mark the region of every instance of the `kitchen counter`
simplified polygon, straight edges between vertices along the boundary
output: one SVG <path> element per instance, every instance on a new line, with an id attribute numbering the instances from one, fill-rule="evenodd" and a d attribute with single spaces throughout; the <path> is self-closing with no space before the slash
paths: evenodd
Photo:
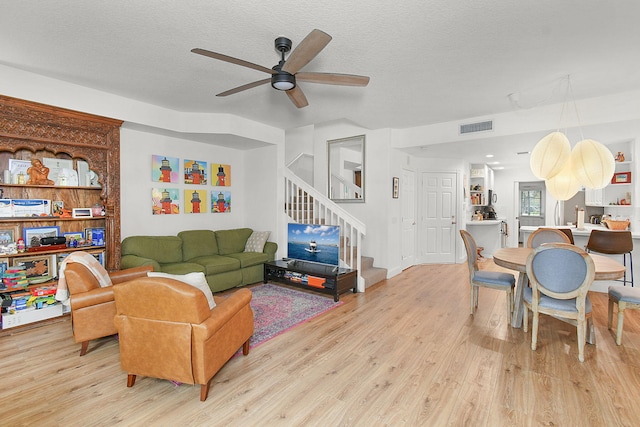
<path id="1" fill-rule="evenodd" d="M 583 229 L 577 229 L 576 227 L 562 226 L 544 226 L 544 228 L 570 228 L 574 236 L 589 236 L 592 230 L 597 229 L 595 230 L 611 231 L 603 225 L 599 225 L 586 223 Z M 540 227 L 534 226 L 521 226 L 520 229 L 526 237 L 534 231 Z M 640 239 L 640 233 L 632 231 L 632 237 L 635 239 Z M 526 239 L 522 241 L 526 243 Z"/>
<path id="2" fill-rule="evenodd" d="M 492 257 L 495 251 L 501 248 L 501 227 L 503 220 L 499 218 L 494 220 L 470 221 L 466 223 L 467 230 L 473 237 L 476 241 L 477 245 L 483 247 L 484 249 L 481 253 L 482 256 L 488 258 Z"/>
<path id="3" fill-rule="evenodd" d="M 503 220 L 485 220 L 479 221 L 475 220 L 473 221 L 467 222 L 467 226 L 471 225 L 476 226 L 485 226 L 500 225 L 502 221 Z"/>

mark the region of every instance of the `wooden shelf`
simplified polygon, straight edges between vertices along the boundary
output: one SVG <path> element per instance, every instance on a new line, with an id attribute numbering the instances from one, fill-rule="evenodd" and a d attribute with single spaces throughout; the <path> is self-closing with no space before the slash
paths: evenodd
<path id="1" fill-rule="evenodd" d="M 36 222 L 41 221 L 41 222 L 64 221 L 93 221 L 104 220 L 107 218 L 105 216 L 99 217 L 93 217 L 71 218 L 66 217 L 44 216 L 33 216 L 31 217 L 1 217 L 0 222 L 25 222 L 27 221 L 32 222 Z"/>
<path id="2" fill-rule="evenodd" d="M 12 160 L 29 161 L 48 158 L 72 161 L 74 170 L 79 170 L 79 161 L 85 162 L 87 168 L 96 174 L 97 184 L 87 186 L 18 184 L 0 183 L 4 199 L 42 199 L 62 202 L 65 209 L 89 208 L 100 204 L 108 215 L 92 217 L 27 216 L 23 217 L 0 217 L 0 224 L 12 233 L 15 241 L 23 229 L 56 225 L 61 236 L 65 233 L 78 233 L 86 228 L 99 227 L 104 229 L 104 245 L 97 246 L 67 247 L 39 251 L 0 255 L 5 264 L 37 262 L 26 257 L 48 257 L 57 264 L 62 255 L 79 251 L 102 254 L 105 268 L 109 271 L 120 270 L 120 128 L 123 121 L 31 102 L 0 95 L 0 169 L 7 170 Z M 39 320 L 25 315 L 19 326 Z M 55 280 L 42 283 L 28 286 L 55 285 Z M 54 277 L 57 269 L 51 268 L 45 273 Z M 24 290 L 1 290 L 1 293 L 23 292 Z"/>
<path id="3" fill-rule="evenodd" d="M 52 254 L 67 253 L 81 251 L 101 250 L 105 250 L 106 246 L 103 245 L 99 246 L 85 246 L 73 248 L 69 247 L 62 249 L 48 250 L 25 252 L 14 254 L 4 254 L 0 255 L 0 258 L 13 258 L 28 257 L 42 255 Z"/>
<path id="4" fill-rule="evenodd" d="M 102 190 L 102 187 L 88 186 L 68 186 L 46 185 L 19 184 L 0 183 L 0 187 L 28 188 L 35 188 L 58 189 L 66 189 L 79 190 L 77 189 L 86 190 L 95 190 L 99 191 Z"/>

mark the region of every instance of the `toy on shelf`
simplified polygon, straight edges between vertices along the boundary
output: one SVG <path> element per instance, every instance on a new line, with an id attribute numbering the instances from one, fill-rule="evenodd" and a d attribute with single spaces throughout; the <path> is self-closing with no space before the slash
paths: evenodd
<path id="1" fill-rule="evenodd" d="M 49 169 L 48 167 L 44 166 L 41 160 L 34 157 L 31 161 L 32 166 L 27 169 L 27 173 L 30 177 L 26 184 L 41 185 L 53 185 L 55 181 L 48 179 Z"/>

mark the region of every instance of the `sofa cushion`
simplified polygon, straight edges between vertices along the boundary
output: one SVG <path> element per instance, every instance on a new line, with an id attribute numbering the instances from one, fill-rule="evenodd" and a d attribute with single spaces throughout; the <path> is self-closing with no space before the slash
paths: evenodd
<path id="1" fill-rule="evenodd" d="M 183 260 L 188 261 L 200 256 L 214 255 L 218 255 L 218 247 L 215 232 L 211 230 L 190 230 L 178 232 L 178 236 L 182 239 L 182 254 Z"/>
<path id="2" fill-rule="evenodd" d="M 241 265 L 240 261 L 232 257 L 215 255 L 208 256 L 205 256 L 193 258 L 190 262 L 195 263 L 203 267 L 206 275 L 216 274 L 229 271 L 241 269 Z"/>
<path id="3" fill-rule="evenodd" d="M 213 309 L 216 305 L 213 295 L 203 272 L 197 272 L 180 275 L 171 274 L 160 272 L 147 272 L 147 277 L 158 277 L 174 279 L 190 285 L 201 290 L 207 299 L 210 309 Z"/>
<path id="4" fill-rule="evenodd" d="M 205 269 L 202 265 L 192 262 L 180 262 L 178 263 L 160 264 L 160 271 L 163 272 L 173 274 L 185 274 L 193 272 L 202 272 L 206 274 Z"/>
<path id="5" fill-rule="evenodd" d="M 245 245 L 244 252 L 263 252 L 265 244 L 270 235 L 270 231 L 253 231 L 247 241 Z"/>
<path id="6" fill-rule="evenodd" d="M 229 254 L 226 256 L 238 260 L 241 268 L 249 267 L 255 265 L 262 264 L 267 261 L 269 261 L 269 257 L 267 254 L 260 252 L 244 252 L 240 253 Z"/>
<path id="7" fill-rule="evenodd" d="M 182 262 L 182 239 L 176 236 L 130 236 L 123 239 L 121 247 L 122 255 L 135 255 L 140 257 L 152 259 L 161 264 L 168 263 Z"/>
<path id="8" fill-rule="evenodd" d="M 237 229 L 223 230 L 215 231 L 216 238 L 218 246 L 218 255 L 224 255 L 243 252 L 247 241 L 253 231 L 251 228 L 239 228 Z"/>

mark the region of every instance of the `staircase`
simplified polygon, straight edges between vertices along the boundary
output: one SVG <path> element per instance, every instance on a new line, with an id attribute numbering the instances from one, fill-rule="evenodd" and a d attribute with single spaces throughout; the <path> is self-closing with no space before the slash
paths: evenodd
<path id="1" fill-rule="evenodd" d="M 363 256 L 361 261 L 362 269 L 362 276 L 364 280 L 365 285 L 365 289 L 386 279 L 387 275 L 387 269 L 373 266 L 374 262 L 374 258 L 370 257 Z"/>
<path id="2" fill-rule="evenodd" d="M 316 224 L 339 225 L 341 229 L 340 258 L 346 268 L 358 269 L 358 291 L 363 292 L 367 287 L 386 279 L 387 269 L 373 267 L 374 259 L 362 256 L 357 249 L 361 246 L 363 236 L 366 234 L 366 226 L 361 222 L 286 168 L 284 173 L 285 185 L 285 212 L 290 221 L 301 223 Z"/>

